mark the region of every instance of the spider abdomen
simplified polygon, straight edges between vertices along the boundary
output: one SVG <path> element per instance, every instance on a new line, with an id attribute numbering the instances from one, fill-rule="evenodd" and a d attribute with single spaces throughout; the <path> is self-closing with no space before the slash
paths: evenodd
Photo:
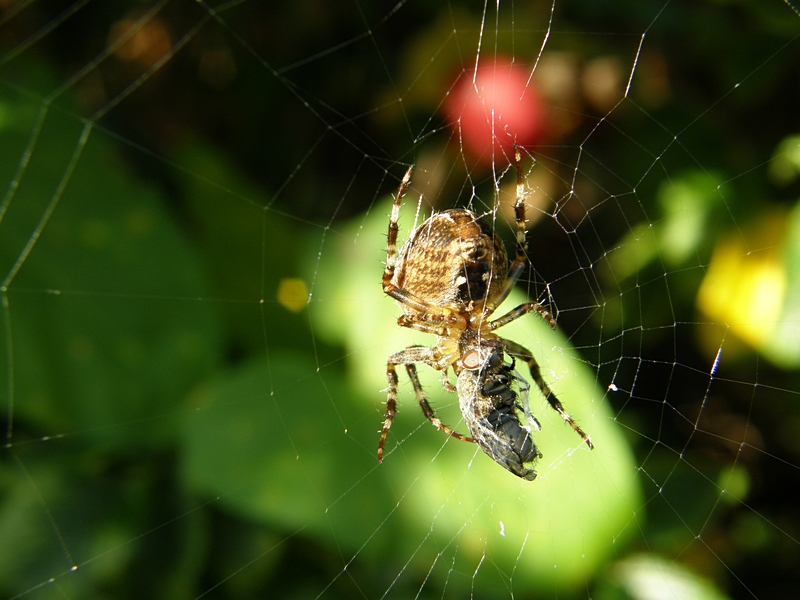
<path id="1" fill-rule="evenodd" d="M 472 304 L 478 306 L 501 291 L 508 265 L 507 255 L 501 240 L 472 211 L 461 209 L 451 209 L 431 216 L 413 232 L 400 251 L 392 283 L 425 303 L 463 313 Z M 407 315 L 417 311 L 407 305 L 399 304 Z"/>

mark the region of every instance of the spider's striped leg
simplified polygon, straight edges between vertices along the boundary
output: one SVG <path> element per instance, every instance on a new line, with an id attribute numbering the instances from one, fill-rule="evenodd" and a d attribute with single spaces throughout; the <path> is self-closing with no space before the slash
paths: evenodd
<path id="1" fill-rule="evenodd" d="M 588 445 L 589 449 L 593 449 L 593 445 L 589 437 L 572 418 L 566 411 L 561 403 L 541 376 L 540 367 L 529 350 L 518 344 L 509 340 L 502 339 L 503 344 L 508 354 L 521 360 L 526 362 L 529 368 L 532 377 L 552 408 L 563 418 L 584 441 Z"/>
<path id="2" fill-rule="evenodd" d="M 404 364 L 413 385 L 417 399 L 424 414 L 431 421 L 434 426 L 451 436 L 464 441 L 473 442 L 472 438 L 461 435 L 443 424 L 435 415 L 426 398 L 417 374 L 415 363 L 422 363 L 431 364 L 437 361 L 436 350 L 429 348 L 412 346 L 390 356 L 387 363 L 387 376 L 388 382 L 386 412 L 377 453 L 379 463 L 383 458 L 385 441 L 397 411 L 397 396 L 398 378 L 395 365 Z"/>
<path id="3" fill-rule="evenodd" d="M 413 164 L 407 171 L 402 180 L 395 197 L 389 222 L 387 240 L 387 257 L 386 264 L 383 276 L 383 288 L 385 292 L 391 285 L 391 281 L 394 275 L 397 259 L 397 238 L 399 229 L 398 224 L 400 205 L 401 199 L 410 183 L 413 169 Z"/>
<path id="4" fill-rule="evenodd" d="M 520 150 L 515 147 L 515 165 L 517 174 L 516 199 L 514 207 L 516 228 L 516 256 L 509 269 L 501 292 L 487 305 L 490 313 L 497 308 L 508 296 L 525 268 L 526 262 L 527 241 L 526 230 L 525 186 L 523 181 Z"/>
<path id="5" fill-rule="evenodd" d="M 399 229 L 398 222 L 401 199 L 410 184 L 413 168 L 413 164 L 407 171 L 402 180 L 394 199 L 388 227 L 387 242 L 387 258 L 382 280 L 382 286 L 383 292 L 401 303 L 413 308 L 418 312 L 426 313 L 436 309 L 428 303 L 421 300 L 415 295 L 395 285 L 392 281 L 394 277 L 397 264 L 397 238 Z"/>
<path id="6" fill-rule="evenodd" d="M 416 367 L 413 363 L 405 365 L 410 379 L 414 388 L 417 399 L 425 415 L 432 423 L 435 427 L 451 436 L 466 442 L 475 442 L 472 438 L 463 435 L 456 432 L 443 424 L 435 415 L 426 398 L 417 374 Z"/>
<path id="7" fill-rule="evenodd" d="M 534 302 L 530 302 L 521 305 L 513 309 L 504 315 L 494 320 L 489 323 L 490 330 L 493 331 L 533 311 L 537 312 L 542 318 L 548 322 L 554 331 L 556 328 L 556 323 L 550 314 L 540 305 Z"/>
<path id="8" fill-rule="evenodd" d="M 398 377 L 394 365 L 390 363 L 387 366 L 387 376 L 389 384 L 387 395 L 386 412 L 377 452 L 378 461 L 382 463 L 384 450 L 385 441 L 394 418 L 396 414 L 397 390 Z"/>

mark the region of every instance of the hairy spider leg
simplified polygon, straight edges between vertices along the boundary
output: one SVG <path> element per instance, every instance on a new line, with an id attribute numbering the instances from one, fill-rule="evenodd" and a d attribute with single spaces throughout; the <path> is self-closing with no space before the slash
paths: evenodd
<path id="1" fill-rule="evenodd" d="M 554 331 L 556 328 L 556 323 L 552 317 L 542 306 L 535 302 L 530 302 L 518 306 L 499 318 L 489 323 L 490 329 L 492 331 L 504 326 L 513 321 L 533 311 L 537 312 L 542 318 L 548 322 Z"/>
<path id="2" fill-rule="evenodd" d="M 468 442 L 475 442 L 472 438 L 459 434 L 442 423 L 436 416 L 426 398 L 414 363 L 420 362 L 432 365 L 437 363 L 435 350 L 428 347 L 412 346 L 390 356 L 387 365 L 388 392 L 385 417 L 378 448 L 378 461 L 382 462 L 383 458 L 385 441 L 397 411 L 397 399 L 398 377 L 396 372 L 395 365 L 401 364 L 405 365 L 419 404 L 426 418 L 438 429 L 455 438 Z"/>
<path id="3" fill-rule="evenodd" d="M 388 227 L 387 244 L 387 258 L 382 280 L 383 292 L 396 300 L 413 308 L 426 317 L 408 317 L 402 322 L 398 321 L 398 325 L 427 332 L 431 328 L 424 324 L 416 325 L 424 321 L 445 324 L 454 322 L 456 318 L 449 310 L 429 304 L 410 292 L 396 286 L 392 282 L 397 264 L 397 239 L 399 228 L 398 223 L 401 200 L 410 183 L 413 170 L 413 164 L 406 172 L 394 199 Z"/>
<path id="4" fill-rule="evenodd" d="M 510 293 L 520 276 L 527 262 L 526 254 L 527 250 L 526 223 L 524 196 L 524 182 L 522 177 L 521 156 L 519 149 L 515 148 L 515 161 L 517 176 L 515 212 L 516 231 L 516 257 L 509 269 L 507 277 L 501 292 L 487 303 L 486 315 L 491 315 Z M 516 307 L 501 317 L 489 323 L 489 330 L 493 331 L 533 311 L 549 323 L 552 329 L 556 330 L 556 322 L 549 313 L 539 304 L 535 302 L 529 302 Z"/>
<path id="5" fill-rule="evenodd" d="M 394 199 L 388 227 L 387 244 L 387 259 L 382 281 L 383 291 L 396 300 L 409 305 L 421 312 L 427 312 L 434 308 L 427 303 L 422 301 L 412 294 L 395 286 L 391 282 L 394 276 L 397 262 L 397 239 L 399 228 L 398 224 L 400 204 L 403 196 L 410 183 L 413 170 L 413 165 L 407 169 Z"/>
<path id="6" fill-rule="evenodd" d="M 515 166 L 517 174 L 516 199 L 514 208 L 516 229 L 516 253 L 514 261 L 510 266 L 503 287 L 499 293 L 487 303 L 486 315 L 491 314 L 508 296 L 525 268 L 527 261 L 526 209 L 524 200 L 525 196 L 525 188 L 522 175 L 521 160 L 521 154 L 518 148 L 515 148 Z M 552 319 L 545 318 L 554 325 Z M 543 311 L 536 310 L 541 315 Z"/>
<path id="7" fill-rule="evenodd" d="M 593 449 L 593 445 L 589 437 L 572 418 L 566 411 L 561 403 L 544 380 L 541 375 L 539 366 L 532 354 L 528 349 L 512 341 L 502 338 L 500 338 L 508 354 L 521 360 L 527 363 L 529 369 L 532 377 L 549 404 L 573 429 L 583 440 L 588 446 L 590 450 Z"/>

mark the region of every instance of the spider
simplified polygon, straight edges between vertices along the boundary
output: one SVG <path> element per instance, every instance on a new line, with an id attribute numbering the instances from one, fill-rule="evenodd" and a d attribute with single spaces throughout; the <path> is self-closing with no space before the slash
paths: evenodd
<path id="1" fill-rule="evenodd" d="M 538 424 L 527 408 L 527 383 L 514 370 L 514 358 L 527 363 L 531 376 L 550 405 L 592 449 L 592 441 L 570 416 L 542 378 L 539 366 L 528 349 L 493 332 L 534 310 L 555 329 L 556 323 L 547 311 L 536 302 L 526 302 L 493 321 L 489 318 L 510 293 L 525 267 L 527 250 L 524 195 L 520 150 L 514 149 L 517 177 L 515 211 L 516 233 L 516 257 L 509 267 L 505 246 L 491 228 L 468 209 L 450 209 L 434 214 L 413 231 L 398 253 L 396 248 L 400 202 L 411 181 L 413 166 L 406 171 L 395 197 L 388 226 L 387 258 L 382 280 L 383 291 L 397 302 L 404 313 L 398 319 L 399 326 L 435 335 L 437 340 L 433 347 L 412 346 L 388 356 L 387 369 L 388 388 L 385 416 L 377 453 L 378 462 L 383 460 L 385 442 L 397 410 L 398 365 L 404 364 L 423 414 L 436 428 L 457 439 L 477 443 L 492 459 L 519 477 L 532 480 L 537 473 L 522 466 L 542 456 L 533 443 L 530 427 L 519 424 L 517 413 L 519 406 L 512 386 L 515 382 L 523 399 L 525 416 L 538 430 Z M 441 372 L 441 383 L 448 392 L 458 393 L 460 408 L 473 438 L 458 433 L 439 421 L 427 400 L 417 374 L 416 363 L 423 363 Z M 449 368 L 457 376 L 457 387 L 451 384 L 448 377 Z M 506 352 L 512 359 L 511 365 L 503 364 Z"/>

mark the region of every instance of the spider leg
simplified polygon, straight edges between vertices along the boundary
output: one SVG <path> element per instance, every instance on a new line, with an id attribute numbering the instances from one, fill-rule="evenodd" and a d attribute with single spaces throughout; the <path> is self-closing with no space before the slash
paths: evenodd
<path id="1" fill-rule="evenodd" d="M 453 318 L 452 312 L 441 307 L 434 306 L 422 300 L 412 293 L 399 287 L 392 283 L 397 265 L 397 238 L 399 230 L 398 222 L 401 200 L 410 183 L 413 170 L 413 165 L 408 169 L 403 178 L 394 199 L 388 227 L 387 240 L 387 258 L 382 280 L 383 292 L 402 304 L 409 306 L 422 314 L 441 314 L 445 318 Z"/>
<path id="2" fill-rule="evenodd" d="M 460 332 L 466 327 L 463 323 L 463 318 L 460 319 L 457 315 L 447 313 L 443 314 L 432 314 L 430 313 L 416 314 L 398 316 L 397 324 L 400 326 L 435 335 L 441 338 L 451 337 L 451 328 L 461 320 Z"/>
<path id="3" fill-rule="evenodd" d="M 529 350 L 518 344 L 509 340 L 501 339 L 508 354 L 521 360 L 526 362 L 529 368 L 532 377 L 552 408 L 563 418 L 584 441 L 588 445 L 589 449 L 593 449 L 593 445 L 589 437 L 572 418 L 566 411 L 561 403 L 541 376 L 540 367 Z"/>
<path id="4" fill-rule="evenodd" d="M 397 259 L 397 237 L 399 228 L 398 225 L 400 202 L 411 180 L 411 176 L 413 169 L 413 165 L 408 168 L 403 178 L 395 197 L 388 227 L 387 244 L 387 260 L 383 278 L 384 291 L 393 278 Z"/>
<path id="5" fill-rule="evenodd" d="M 410 183 L 413 169 L 413 165 L 408 169 L 403 178 L 394 199 L 388 227 L 387 242 L 387 258 L 382 280 L 383 292 L 402 303 L 406 304 L 421 312 L 425 312 L 430 308 L 428 304 L 420 300 L 415 296 L 396 286 L 392 283 L 397 263 L 397 239 L 399 228 L 398 224 L 400 205 L 401 200 Z"/>
<path id="6" fill-rule="evenodd" d="M 406 364 L 407 372 L 414 388 L 417 399 L 427 419 L 431 421 L 434 426 L 440 430 L 451 436 L 466 442 L 475 442 L 472 438 L 458 433 L 446 426 L 436 417 L 433 410 L 428 403 L 421 385 L 419 381 L 415 364 Z"/>
<path id="7" fill-rule="evenodd" d="M 404 364 L 413 385 L 417 399 L 424 414 L 431 421 L 434 426 L 451 436 L 464 441 L 473 442 L 473 439 L 459 434 L 443 424 L 435 415 L 426 398 L 417 374 L 415 363 L 422 362 L 433 366 L 438 362 L 436 353 L 434 349 L 423 347 L 412 346 L 390 356 L 387 363 L 387 378 L 388 382 L 386 411 L 377 454 L 379 463 L 383 460 L 385 441 L 397 411 L 397 398 L 398 378 L 395 365 Z"/>
<path id="8" fill-rule="evenodd" d="M 526 264 L 527 239 L 526 230 L 525 187 L 522 174 L 521 161 L 521 153 L 515 146 L 515 166 L 517 174 L 516 199 L 514 208 L 516 228 L 516 254 L 515 259 L 509 268 L 502 290 L 493 298 L 487 304 L 488 313 L 493 312 L 508 296 L 519 278 Z"/>
<path id="9" fill-rule="evenodd" d="M 385 441 L 394 418 L 396 414 L 397 392 L 398 377 L 394 365 L 390 364 L 387 365 L 387 376 L 389 384 L 387 395 L 386 411 L 377 452 L 378 462 L 382 462 L 384 450 Z"/>
<path id="10" fill-rule="evenodd" d="M 521 305 L 513 309 L 504 315 L 494 320 L 489 323 L 490 331 L 493 331 L 533 311 L 537 312 L 542 318 L 548 322 L 554 331 L 556 328 L 556 323 L 552 317 L 542 306 L 535 302 L 530 302 Z"/>
<path id="11" fill-rule="evenodd" d="M 457 393 L 456 387 L 452 385 L 448 376 L 448 366 L 441 371 L 441 375 L 440 380 L 442 387 L 447 391 L 451 393 Z"/>

